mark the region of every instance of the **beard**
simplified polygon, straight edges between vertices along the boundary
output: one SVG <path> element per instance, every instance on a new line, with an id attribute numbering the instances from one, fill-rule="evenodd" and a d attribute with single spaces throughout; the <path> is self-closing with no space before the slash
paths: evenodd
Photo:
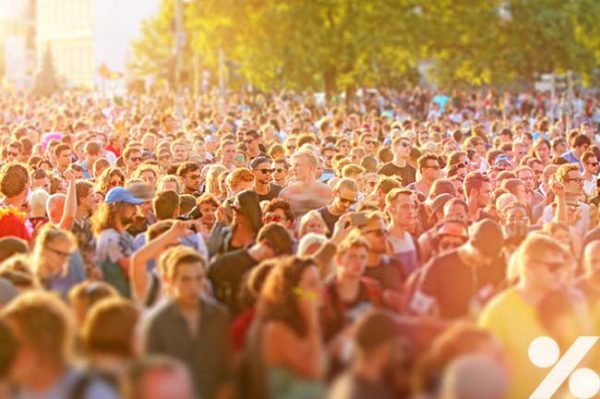
<path id="1" fill-rule="evenodd" d="M 130 217 L 125 215 L 121 215 L 120 218 L 122 226 L 124 226 L 124 227 L 132 223 L 133 221 L 133 216 Z"/>

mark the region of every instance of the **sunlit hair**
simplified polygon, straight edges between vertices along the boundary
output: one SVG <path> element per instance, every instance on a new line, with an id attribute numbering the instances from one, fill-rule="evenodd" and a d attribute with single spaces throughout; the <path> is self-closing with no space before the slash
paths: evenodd
<path id="1" fill-rule="evenodd" d="M 70 231 L 63 230 L 50 223 L 47 223 L 41 227 L 35 241 L 33 250 L 34 254 L 40 254 L 43 247 L 56 241 L 61 240 L 68 243 L 69 247 L 73 248 L 76 244 L 76 241 L 73 235 Z"/>
<path id="2" fill-rule="evenodd" d="M 71 348 L 73 327 L 68 308 L 57 295 L 41 291 L 24 292 L 2 310 L 2 316 L 9 324 L 14 326 L 19 339 L 25 341 L 28 347 L 32 348 L 38 357 L 42 356 L 57 367 L 64 367 L 67 363 Z"/>
<path id="3" fill-rule="evenodd" d="M 158 179 L 156 192 L 158 193 L 166 190 L 165 185 L 167 183 L 175 183 L 177 193 L 181 192 L 181 185 L 179 180 L 176 176 L 172 175 L 163 175 Z"/>
<path id="4" fill-rule="evenodd" d="M 572 171 L 579 171 L 579 166 L 576 164 L 564 164 L 559 166 L 554 175 L 556 180 L 560 182 L 564 183 L 566 178 L 567 174 Z"/>
<path id="5" fill-rule="evenodd" d="M 23 164 L 15 162 L 11 162 L 2 166 L 0 169 L 0 192 L 8 198 L 16 197 L 24 191 L 28 183 L 29 179 L 27 167 Z"/>
<path id="6" fill-rule="evenodd" d="M 275 321 L 282 322 L 300 336 L 304 336 L 308 332 L 298 304 L 296 292 L 304 272 L 311 267 L 316 267 L 314 261 L 308 258 L 300 258 L 295 256 L 291 256 L 280 259 L 278 263 L 270 273 L 263 287 L 258 305 L 257 314 L 257 319 L 264 323 L 271 321 Z"/>
<path id="7" fill-rule="evenodd" d="M 233 191 L 239 187 L 241 183 L 246 183 L 253 182 L 255 178 L 254 174 L 250 170 L 246 168 L 237 168 L 227 176 L 226 183 L 230 191 Z"/>
<path id="8" fill-rule="evenodd" d="M 310 151 L 305 149 L 300 149 L 302 150 L 297 151 L 292 155 L 291 159 L 296 159 L 301 157 L 305 157 L 309 162 L 310 166 L 314 169 L 316 169 L 317 168 L 319 163 L 317 158 L 314 153 Z"/>
<path id="9" fill-rule="evenodd" d="M 207 172 L 206 177 L 205 192 L 211 194 L 215 194 L 213 195 L 219 196 L 221 193 L 219 182 L 219 178 L 220 174 L 227 171 L 227 169 L 225 166 L 218 164 L 220 165 L 212 165 Z"/>
<path id="10" fill-rule="evenodd" d="M 177 270 L 181 264 L 200 263 L 203 272 L 206 268 L 206 262 L 202 255 L 193 249 L 182 245 L 174 247 L 167 250 L 159 259 L 159 270 L 164 276 L 168 277 L 170 281 L 174 280 L 177 274 Z"/>
<path id="11" fill-rule="evenodd" d="M 124 184 L 125 182 L 125 175 L 121 169 L 117 167 L 109 167 L 102 172 L 98 179 L 96 187 L 96 191 L 101 193 L 105 195 L 110 189 L 110 181 L 112 176 L 119 176 Z"/>
<path id="12" fill-rule="evenodd" d="M 522 243 L 517 252 L 517 265 L 520 278 L 524 278 L 527 274 L 525 271 L 526 268 L 530 268 L 536 262 L 531 262 L 542 254 L 554 253 L 559 253 L 568 258 L 569 254 L 564 245 L 546 233 L 535 233 L 529 235 Z"/>
<path id="13" fill-rule="evenodd" d="M 124 202 L 120 202 L 109 204 L 103 202 L 94 214 L 91 219 L 94 232 L 98 235 L 103 231 L 115 227 L 117 219 L 125 208 L 130 205 Z"/>
<path id="14" fill-rule="evenodd" d="M 298 232 L 298 237 L 301 238 L 305 235 L 308 223 L 314 219 L 317 219 L 323 225 L 325 234 L 329 234 L 329 230 L 321 214 L 316 210 L 311 210 L 302 216 L 300 220 Z"/>
<path id="15" fill-rule="evenodd" d="M 97 303 L 107 298 L 118 297 L 118 292 L 108 283 L 101 281 L 96 281 L 86 280 L 72 287 L 68 295 L 68 300 L 71 307 L 80 318 L 82 322 L 89 310 Z"/>
<path id="16" fill-rule="evenodd" d="M 115 297 L 109 299 L 105 299 L 93 306 L 87 316 L 81 330 L 81 337 L 83 346 L 87 353 L 95 353 L 110 354 L 128 358 L 133 357 L 135 353 L 134 346 L 134 335 L 140 314 L 138 310 L 131 302 L 121 298 Z"/>
<path id="17" fill-rule="evenodd" d="M 150 172 L 154 174 L 156 180 L 157 179 L 158 181 L 158 175 L 159 177 L 158 171 L 156 166 L 149 164 L 143 164 L 138 167 L 135 171 L 132 176 L 133 179 L 138 179 L 143 180 L 142 178 L 142 174 L 146 172 Z"/>

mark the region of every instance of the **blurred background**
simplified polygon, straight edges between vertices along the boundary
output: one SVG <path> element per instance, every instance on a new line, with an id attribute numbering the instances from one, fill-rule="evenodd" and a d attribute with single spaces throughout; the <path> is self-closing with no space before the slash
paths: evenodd
<path id="1" fill-rule="evenodd" d="M 565 90 L 571 87 L 595 88 L 600 81 L 599 65 L 600 53 L 600 2 L 593 0 L 394 0 L 243 0 L 0 0 L 0 78 L 6 88 L 33 90 L 40 75 L 52 80 L 61 88 L 93 88 L 110 92 L 143 91 L 159 87 L 197 94 L 213 90 L 272 90 L 285 89 L 314 91 L 329 99 L 337 95 L 352 97 L 359 87 L 404 87 L 417 84 L 433 88 L 465 88 L 482 87 L 503 90 Z"/>

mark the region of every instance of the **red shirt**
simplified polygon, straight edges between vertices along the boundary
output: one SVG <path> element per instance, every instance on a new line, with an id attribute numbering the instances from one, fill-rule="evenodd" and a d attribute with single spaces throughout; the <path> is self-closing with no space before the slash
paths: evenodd
<path id="1" fill-rule="evenodd" d="M 30 233 L 26 226 L 24 221 L 16 215 L 11 214 L 7 214 L 0 219 L 0 238 L 12 236 L 28 241 L 30 241 L 31 237 Z"/>

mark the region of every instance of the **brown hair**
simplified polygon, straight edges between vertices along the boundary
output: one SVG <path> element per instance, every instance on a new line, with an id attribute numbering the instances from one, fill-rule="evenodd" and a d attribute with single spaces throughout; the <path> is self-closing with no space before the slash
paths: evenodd
<path id="1" fill-rule="evenodd" d="M 93 306 L 86 318 L 83 326 L 81 335 L 83 346 L 89 352 L 96 352 L 107 353 L 127 357 L 134 356 L 133 337 L 139 317 L 139 312 L 135 306 L 130 302 L 124 299 L 115 297 L 115 298 L 106 299 Z"/>
<path id="2" fill-rule="evenodd" d="M 29 180 L 27 167 L 23 164 L 15 162 L 11 162 L 2 166 L 0 169 L 0 192 L 8 198 L 15 197 L 23 192 L 25 189 Z"/>

